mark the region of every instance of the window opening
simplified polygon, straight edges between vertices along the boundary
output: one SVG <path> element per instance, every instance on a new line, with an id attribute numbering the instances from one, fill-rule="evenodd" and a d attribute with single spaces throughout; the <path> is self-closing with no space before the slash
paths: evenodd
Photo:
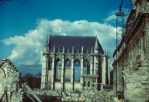
<path id="1" fill-rule="evenodd" d="M 80 82 L 80 62 L 78 61 L 77 60 L 74 64 L 74 82 Z"/>

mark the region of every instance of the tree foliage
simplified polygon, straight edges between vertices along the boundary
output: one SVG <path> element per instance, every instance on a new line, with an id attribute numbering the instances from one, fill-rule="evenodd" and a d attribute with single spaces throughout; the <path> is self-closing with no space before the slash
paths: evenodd
<path id="1" fill-rule="evenodd" d="M 0 5 L 1 5 L 8 1 L 9 2 L 13 1 L 11 0 L 0 0 Z M 21 3 L 23 4 L 27 2 L 29 0 L 25 0 Z"/>
<path id="2" fill-rule="evenodd" d="M 39 73 L 35 75 L 28 73 L 26 74 L 22 77 L 25 83 L 27 83 L 29 87 L 33 89 L 34 88 L 40 88 L 41 78 L 41 73 Z"/>

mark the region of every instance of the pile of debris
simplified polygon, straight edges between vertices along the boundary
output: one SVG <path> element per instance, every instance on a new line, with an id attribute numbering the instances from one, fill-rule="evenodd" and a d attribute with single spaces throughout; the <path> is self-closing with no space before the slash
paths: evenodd
<path id="1" fill-rule="evenodd" d="M 67 96 L 64 94 L 63 93 L 62 101 L 72 101 L 87 102 L 97 102 L 95 101 L 100 102 L 114 102 L 114 93 L 113 92 L 99 91 L 89 90 L 91 91 L 86 91 L 70 93 L 70 94 L 71 95 Z"/>
<path id="2" fill-rule="evenodd" d="M 34 93 L 35 93 L 39 96 L 47 96 L 47 99 L 49 96 L 49 98 L 53 96 L 54 98 L 54 96 L 58 98 L 61 98 L 61 101 L 68 102 L 74 101 L 77 102 L 75 101 L 80 102 L 123 102 L 119 100 L 118 100 L 116 96 L 115 98 L 115 93 L 112 91 L 108 92 L 104 90 L 100 91 L 95 90 L 83 91 L 67 91 L 61 90 L 63 91 L 59 90 L 46 90 L 36 89 L 35 91 L 34 89 Z"/>

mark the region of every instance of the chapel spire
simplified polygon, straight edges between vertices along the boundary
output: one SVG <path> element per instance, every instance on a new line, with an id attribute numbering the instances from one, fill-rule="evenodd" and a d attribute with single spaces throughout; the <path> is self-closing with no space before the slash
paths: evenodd
<path id="1" fill-rule="evenodd" d="M 49 51 L 49 35 L 47 35 L 45 44 L 44 48 L 43 53 L 48 53 Z"/>
<path id="2" fill-rule="evenodd" d="M 94 53 L 98 53 L 99 51 L 98 50 L 99 48 L 98 43 L 98 39 L 96 35 L 96 37 L 94 49 Z"/>

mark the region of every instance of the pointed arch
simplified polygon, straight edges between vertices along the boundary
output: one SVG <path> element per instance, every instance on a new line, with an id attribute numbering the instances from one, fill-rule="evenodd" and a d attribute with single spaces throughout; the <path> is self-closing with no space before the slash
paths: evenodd
<path id="1" fill-rule="evenodd" d="M 90 73 L 90 64 L 88 59 L 86 59 L 84 60 L 83 69 L 83 74 L 85 75 L 89 75 Z"/>
<path id="2" fill-rule="evenodd" d="M 77 58 L 74 62 L 74 82 L 80 82 L 80 71 L 81 67 L 80 62 Z"/>
<path id="3" fill-rule="evenodd" d="M 65 62 L 64 75 L 64 81 L 66 82 L 70 82 L 71 78 L 71 62 L 68 58 Z"/>
<path id="4" fill-rule="evenodd" d="M 60 82 L 61 80 L 61 73 L 62 65 L 62 61 L 60 59 L 56 59 L 56 61 L 54 71 L 54 79 L 56 82 Z"/>

